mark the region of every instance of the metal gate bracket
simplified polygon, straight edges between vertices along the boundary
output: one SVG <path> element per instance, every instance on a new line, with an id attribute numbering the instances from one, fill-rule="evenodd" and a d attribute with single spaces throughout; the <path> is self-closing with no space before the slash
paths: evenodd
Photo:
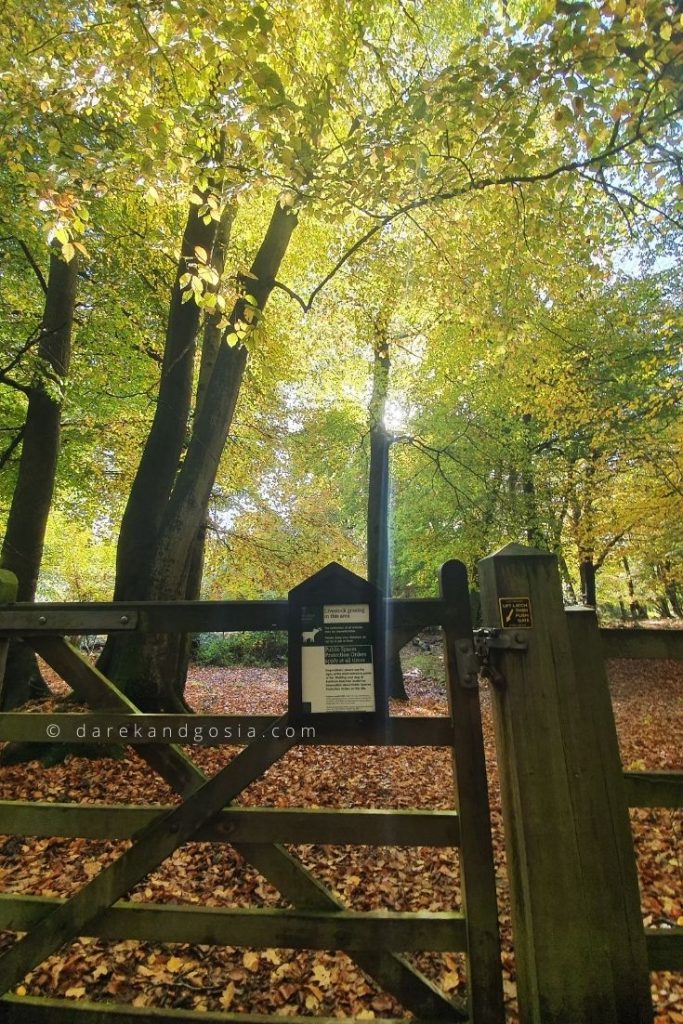
<path id="1" fill-rule="evenodd" d="M 526 651 L 528 647 L 528 641 L 524 632 L 514 632 L 497 628 L 490 628 L 487 627 L 473 630 L 474 645 L 474 654 L 479 666 L 478 678 L 487 679 L 495 686 L 500 687 L 506 684 L 505 678 L 498 668 L 492 661 L 491 656 L 495 651 L 510 650 Z"/>
<path id="2" fill-rule="evenodd" d="M 528 650 L 528 641 L 526 635 L 521 631 L 513 633 L 507 630 L 486 627 L 473 630 L 475 652 L 480 658 L 486 656 L 490 650 Z"/>

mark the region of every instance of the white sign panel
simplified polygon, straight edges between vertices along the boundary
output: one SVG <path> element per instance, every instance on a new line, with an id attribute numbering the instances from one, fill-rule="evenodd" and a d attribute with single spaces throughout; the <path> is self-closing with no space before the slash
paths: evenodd
<path id="1" fill-rule="evenodd" d="M 311 713 L 338 712 L 375 712 L 374 677 L 369 608 L 368 604 L 336 605 L 302 608 L 302 698 L 305 709 Z"/>

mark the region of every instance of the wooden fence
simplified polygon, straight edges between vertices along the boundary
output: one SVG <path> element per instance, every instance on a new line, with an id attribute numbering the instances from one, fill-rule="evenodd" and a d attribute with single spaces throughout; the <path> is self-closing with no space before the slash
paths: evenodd
<path id="1" fill-rule="evenodd" d="M 504 1016 L 494 870 L 478 689 L 472 685 L 472 636 L 466 575 L 461 563 L 448 563 L 442 574 L 442 596 L 434 600 L 388 602 L 388 618 L 393 646 L 400 647 L 426 626 L 441 626 L 445 639 L 449 716 L 438 718 L 377 718 L 331 715 L 316 723 L 315 744 L 442 746 L 452 748 L 455 810 L 334 810 L 231 807 L 229 803 L 301 738 L 287 738 L 288 717 L 256 716 L 239 719 L 243 730 L 254 726 L 258 735 L 214 777 L 208 780 L 179 747 L 163 739 L 163 728 L 177 729 L 181 715 L 144 715 L 68 641 L 64 636 L 136 631 L 167 632 L 284 629 L 289 616 L 286 601 L 106 605 L 11 605 L 0 612 L 0 644 L 21 636 L 70 686 L 78 698 L 92 707 L 89 724 L 126 726 L 137 751 L 184 799 L 178 807 L 75 806 L 71 804 L 0 802 L 0 833 L 134 839 L 131 847 L 68 900 L 0 895 L 0 927 L 25 933 L 0 960 L 0 1009 L 4 1020 L 21 1022 L 74 1021 L 127 1024 L 144 1019 L 177 1021 L 179 1012 L 7 995 L 31 969 L 64 944 L 81 935 L 208 944 L 344 950 L 389 993 L 421 1020 L 470 1020 L 476 1024 L 502 1024 Z M 462 909 L 413 913 L 348 911 L 281 843 L 442 846 L 459 848 Z M 232 909 L 126 902 L 122 897 L 176 848 L 189 840 L 228 841 L 292 903 L 292 910 Z M 468 963 L 467 998 L 449 999 L 402 954 L 419 950 L 464 952 Z M 45 715 L 0 713 L 0 740 L 45 741 Z M 74 741 L 82 715 L 49 715 L 62 741 Z M 182 1020 L 262 1021 L 277 1017 L 182 1012 Z M 159 726 L 159 742 L 136 742 L 133 728 L 140 722 Z M 237 725 L 235 716 L 211 716 L 212 724 Z"/>
<path id="2" fill-rule="evenodd" d="M 504 1019 L 490 826 L 476 673 L 479 668 L 491 681 L 511 893 L 521 1020 L 528 1024 L 643 1024 L 652 1019 L 647 970 L 683 969 L 683 928 L 643 930 L 627 806 L 683 808 L 683 772 L 622 772 L 604 668 L 605 657 L 683 658 L 683 633 L 644 629 L 599 630 L 593 611 L 564 609 L 554 558 L 512 545 L 481 563 L 482 604 L 489 629 L 476 631 L 476 659 L 464 569 L 458 562 L 444 566 L 440 599 L 386 602 L 390 645 L 397 650 L 427 626 L 441 626 L 445 635 L 449 716 L 432 718 L 396 717 L 375 720 L 330 714 L 314 736 L 273 738 L 272 727 L 286 728 L 288 716 L 193 716 L 209 743 L 208 723 L 257 732 L 256 741 L 229 740 L 245 749 L 209 781 L 164 730 L 175 736 L 185 716 L 144 715 L 67 640 L 67 636 L 121 632 L 192 632 L 287 629 L 287 601 L 37 605 L 5 604 L 0 611 L 0 664 L 10 638 L 22 637 L 92 709 L 88 725 L 131 729 L 127 742 L 184 798 L 179 806 L 108 806 L 0 801 L 0 834 L 133 839 L 131 849 L 70 899 L 0 895 L 0 927 L 27 933 L 0 961 L 0 991 L 8 993 L 30 969 L 70 939 L 82 934 L 153 941 L 344 950 L 420 1020 L 469 1020 L 474 1024 L 501 1024 Z M 231 806 L 232 799 L 294 744 L 442 746 L 453 749 L 455 810 L 323 810 Z M 458 912 L 352 913 L 281 845 L 298 843 L 459 847 L 463 906 Z M 293 910 L 253 910 L 131 903 L 122 899 L 132 886 L 178 846 L 190 840 L 232 843 L 288 900 Z M 222 1013 L 212 1014 L 7 996 L 0 999 L 0 1018 L 13 1022 L 104 1024 L 154 1020 L 272 1021 L 278 1018 Z M 448 999 L 401 954 L 419 950 L 466 952 L 469 972 L 467 1000 Z M 45 742 L 45 716 L 8 711 L 0 715 L 0 740 Z M 76 742 L 83 715 L 50 715 L 62 742 Z M 136 738 L 133 727 L 142 722 L 159 730 L 155 743 Z"/>
<path id="3" fill-rule="evenodd" d="M 536 1024 L 646 1024 L 653 1019 L 648 970 L 683 968 L 683 928 L 644 930 L 628 805 L 681 806 L 682 773 L 623 773 L 605 667 L 605 657 L 681 653 L 680 638 L 666 637 L 664 642 L 642 629 L 640 649 L 632 631 L 599 631 L 594 609 L 564 609 L 556 557 L 512 544 L 479 563 L 484 621 L 501 628 L 493 629 L 490 676 L 493 682 L 493 712 L 512 905 L 512 917 L 521 1019 Z M 527 638 L 527 649 L 521 652 L 510 644 L 509 637 Z"/>

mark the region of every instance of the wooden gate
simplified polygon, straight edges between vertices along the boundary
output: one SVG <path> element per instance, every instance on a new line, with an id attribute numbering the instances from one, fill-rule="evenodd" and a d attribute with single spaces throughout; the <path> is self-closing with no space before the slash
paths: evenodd
<path id="1" fill-rule="evenodd" d="M 152 1009 L 16 996 L 8 993 L 38 964 L 79 935 L 221 945 L 342 950 L 419 1020 L 470 1021 L 474 1024 L 502 1024 L 504 1018 L 497 913 L 484 754 L 466 572 L 461 562 L 448 562 L 442 569 L 440 599 L 385 602 L 389 643 L 397 650 L 427 625 L 441 626 L 444 633 L 449 717 L 393 717 L 374 723 L 362 718 L 333 716 L 311 741 L 317 744 L 444 746 L 452 747 L 455 810 L 333 810 L 230 807 L 233 800 L 291 747 L 308 739 L 296 731 L 288 738 L 289 717 L 252 716 L 239 722 L 256 728 L 257 736 L 211 779 L 176 745 L 167 741 L 135 743 L 138 754 L 183 797 L 175 807 L 127 807 L 15 802 L 0 802 L 0 834 L 133 839 L 133 844 L 70 899 L 0 895 L 0 928 L 26 933 L 0 959 L 0 1018 L 11 1022 L 128 1023 L 142 1019 L 251 1021 L 312 1019 Z M 91 708 L 90 725 L 130 727 L 131 743 L 136 722 L 173 730 L 185 716 L 143 714 L 64 637 L 125 631 L 170 632 L 282 629 L 288 625 L 287 601 L 65 605 L 5 604 L 0 614 L 0 662 L 10 637 L 22 637 Z M 351 912 L 288 852 L 283 843 L 431 846 L 460 848 L 462 911 L 443 912 Z M 176 849 L 190 840 L 229 842 L 291 903 L 292 909 L 223 909 L 125 902 L 126 894 Z M 418 950 L 464 952 L 469 966 L 467 1000 L 450 1000 L 403 955 Z M 0 713 L 0 740 L 45 741 L 45 715 Z M 59 740 L 75 739 L 82 715 L 49 715 L 60 726 Z M 210 716 L 226 725 L 238 722 L 229 716 Z M 7 588 L 0 600 L 12 602 Z"/>

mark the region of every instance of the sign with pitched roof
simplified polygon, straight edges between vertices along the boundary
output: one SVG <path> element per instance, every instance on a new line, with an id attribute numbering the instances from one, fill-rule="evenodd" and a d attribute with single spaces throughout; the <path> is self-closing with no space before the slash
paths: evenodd
<path id="1" fill-rule="evenodd" d="M 386 714 L 386 696 L 384 692 L 380 648 L 382 605 L 380 592 L 370 583 L 336 563 L 332 563 L 294 588 L 289 595 L 289 703 L 291 715 L 350 714 L 369 715 Z"/>

